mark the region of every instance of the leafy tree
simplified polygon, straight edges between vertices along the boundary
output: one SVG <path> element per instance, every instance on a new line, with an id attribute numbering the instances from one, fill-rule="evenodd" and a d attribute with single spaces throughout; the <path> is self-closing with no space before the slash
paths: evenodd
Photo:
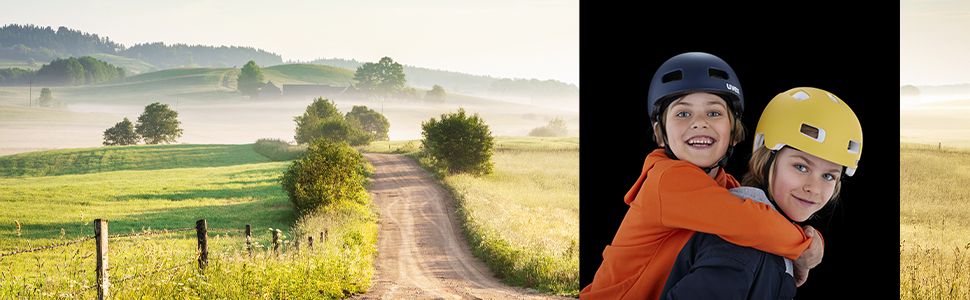
<path id="1" fill-rule="evenodd" d="M 104 139 L 103 146 L 124 145 L 136 145 L 140 138 L 135 131 L 131 122 L 126 117 L 122 122 L 116 123 L 116 125 L 104 131 Z"/>
<path id="2" fill-rule="evenodd" d="M 351 112 L 348 112 L 345 118 L 350 124 L 359 129 L 372 135 L 374 140 L 383 141 L 387 141 L 388 137 L 389 123 L 383 115 L 372 109 L 369 109 L 365 106 L 354 106 Z"/>
<path id="3" fill-rule="evenodd" d="M 237 80 L 237 87 L 239 91 L 251 98 L 255 98 L 258 97 L 258 90 L 265 84 L 263 75 L 260 69 L 252 59 L 247 64 L 243 66 Z"/>
<path id="4" fill-rule="evenodd" d="M 567 134 L 568 126 L 564 120 L 560 117 L 556 117 L 550 121 L 548 125 L 540 127 L 535 128 L 527 135 L 538 137 L 565 137 Z"/>
<path id="5" fill-rule="evenodd" d="M 384 97 L 401 92 L 406 82 L 405 76 L 402 65 L 393 61 L 390 57 L 384 57 L 377 63 L 366 63 L 362 66 L 358 67 L 353 79 L 358 82 L 357 87 L 363 93 L 379 97 Z"/>
<path id="6" fill-rule="evenodd" d="M 446 96 L 445 90 L 439 85 L 435 84 L 432 89 L 427 92 L 424 99 L 427 101 L 438 102 L 445 102 Z"/>
<path id="7" fill-rule="evenodd" d="M 343 142 L 336 142 L 325 139 L 320 139 L 312 143 L 307 149 L 304 157 L 291 163 L 289 167 L 279 180 L 284 190 L 293 204 L 302 214 L 306 214 L 324 206 L 340 202 L 350 201 L 363 204 L 367 198 L 366 186 L 368 185 L 368 179 L 372 171 L 363 156 Z"/>
<path id="8" fill-rule="evenodd" d="M 85 83 L 85 69 L 77 59 L 73 57 L 66 59 L 56 59 L 49 64 L 42 66 L 37 72 L 38 81 L 61 85 L 81 85 Z"/>
<path id="9" fill-rule="evenodd" d="M 332 100 L 320 97 L 315 99 L 313 103 L 307 107 L 305 113 L 301 116 L 293 117 L 296 124 L 296 134 L 294 138 L 298 144 L 308 144 L 322 138 L 342 142 L 346 142 L 353 146 L 364 145 L 368 144 L 373 140 L 373 136 L 355 127 L 345 119 L 335 106 Z"/>
<path id="10" fill-rule="evenodd" d="M 42 107 L 51 107 L 53 98 L 50 89 L 46 87 L 44 87 L 41 91 L 40 97 L 38 99 L 38 105 Z"/>
<path id="11" fill-rule="evenodd" d="M 436 167 L 452 173 L 467 173 L 482 175 L 491 173 L 493 166 L 491 159 L 494 141 L 489 128 L 477 113 L 470 117 L 466 116 L 464 109 L 460 108 L 457 113 L 442 114 L 440 122 L 433 117 L 427 122 L 422 122 L 423 147 Z"/>
<path id="12" fill-rule="evenodd" d="M 143 137 L 147 144 L 171 143 L 176 142 L 176 138 L 180 138 L 184 130 L 178 127 L 182 123 L 177 120 L 178 113 L 170 109 L 167 104 L 161 104 L 157 102 L 145 107 L 145 111 L 139 116 L 136 126 L 136 133 Z"/>

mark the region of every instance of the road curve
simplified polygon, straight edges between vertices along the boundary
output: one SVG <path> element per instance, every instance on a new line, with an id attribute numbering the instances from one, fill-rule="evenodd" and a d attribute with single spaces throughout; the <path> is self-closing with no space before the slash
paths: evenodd
<path id="1" fill-rule="evenodd" d="M 541 294 L 501 283 L 482 262 L 473 257 L 463 237 L 455 213 L 457 207 L 448 192 L 434 183 L 431 177 L 411 159 L 401 155 L 368 153 L 363 155 L 377 168 L 372 180 L 371 197 L 380 210 L 378 242 L 378 254 L 375 260 L 375 275 L 368 293 L 354 296 L 353 299 L 575 299 Z"/>

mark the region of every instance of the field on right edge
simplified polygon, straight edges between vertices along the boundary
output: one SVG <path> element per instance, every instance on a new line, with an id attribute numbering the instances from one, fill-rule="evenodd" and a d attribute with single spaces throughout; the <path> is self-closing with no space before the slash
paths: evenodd
<path id="1" fill-rule="evenodd" d="M 941 147 L 937 145 L 928 145 L 900 143 L 899 242 L 900 299 L 970 299 L 970 149 Z"/>

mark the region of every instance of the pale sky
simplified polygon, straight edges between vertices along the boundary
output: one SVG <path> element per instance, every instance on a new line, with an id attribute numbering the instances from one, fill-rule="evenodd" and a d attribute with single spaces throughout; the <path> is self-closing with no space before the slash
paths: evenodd
<path id="1" fill-rule="evenodd" d="M 937 85 L 970 83 L 970 1 L 960 0 L 900 0 L 900 85 Z M 874 53 L 875 60 L 881 55 Z"/>
<path id="2" fill-rule="evenodd" d="M 426 0 L 406 1 L 289 1 L 215 0 L 193 1 L 179 0 L 157 1 L 106 0 L 86 1 L 20 1 L 0 0 L 0 26 L 11 24 L 29 24 L 56 29 L 61 26 L 109 38 L 128 47 L 141 43 L 157 42 L 217 46 L 248 46 L 279 54 L 283 60 L 307 61 L 319 58 L 341 58 L 373 63 L 387 55 L 401 64 L 494 77 L 552 79 L 579 85 L 579 0 L 511 0 L 465 1 Z"/>

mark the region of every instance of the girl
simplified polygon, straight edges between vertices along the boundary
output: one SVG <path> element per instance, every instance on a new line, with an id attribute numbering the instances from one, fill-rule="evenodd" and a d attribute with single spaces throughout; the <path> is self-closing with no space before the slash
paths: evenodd
<path id="1" fill-rule="evenodd" d="M 821 209 L 837 199 L 843 178 L 854 175 L 861 154 L 862 138 L 861 125 L 852 110 L 836 96 L 817 88 L 795 88 L 777 95 L 767 106 L 757 126 L 754 150 L 743 183 L 746 187 L 734 188 L 731 193 L 769 204 L 792 222 L 804 222 Z M 790 299 L 794 297 L 796 285 L 790 260 L 758 250 L 729 243 L 714 235 L 697 232 L 679 253 L 661 295 L 661 299 Z"/>

